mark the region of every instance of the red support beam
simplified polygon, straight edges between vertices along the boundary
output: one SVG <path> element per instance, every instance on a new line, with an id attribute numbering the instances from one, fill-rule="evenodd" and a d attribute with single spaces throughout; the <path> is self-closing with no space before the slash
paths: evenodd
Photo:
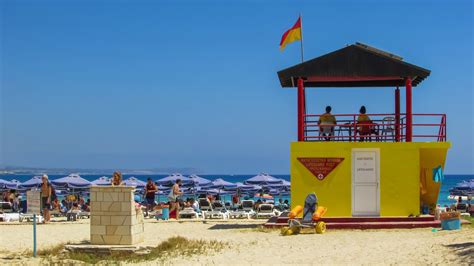
<path id="1" fill-rule="evenodd" d="M 412 142 L 413 130 L 413 122 L 412 117 L 413 119 L 412 110 L 412 87 L 411 78 L 409 77 L 405 79 L 406 91 L 406 142 Z"/>
<path id="2" fill-rule="evenodd" d="M 299 78 L 297 83 L 298 87 L 298 100 L 297 104 L 298 112 L 298 141 L 304 141 L 304 127 L 305 103 L 304 88 L 303 79 Z"/>
<path id="3" fill-rule="evenodd" d="M 396 142 L 400 142 L 400 91 L 398 87 L 398 85 L 395 91 L 395 138 Z"/>
<path id="4" fill-rule="evenodd" d="M 399 76 L 311 76 L 313 77 L 308 77 L 305 79 L 309 82 L 342 82 L 361 81 L 404 81 L 402 80 L 404 79 Z"/>

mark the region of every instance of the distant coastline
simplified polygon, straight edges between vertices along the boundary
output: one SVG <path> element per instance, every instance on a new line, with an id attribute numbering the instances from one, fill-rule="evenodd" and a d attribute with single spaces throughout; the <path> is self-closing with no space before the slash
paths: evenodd
<path id="1" fill-rule="evenodd" d="M 84 175 L 111 175 L 115 171 L 121 171 L 125 175 L 165 175 L 173 173 L 180 173 L 185 175 L 196 174 L 204 174 L 208 175 L 221 174 L 223 173 L 207 173 L 199 169 L 188 167 L 179 168 L 179 167 L 158 168 L 142 169 L 129 169 L 125 168 L 111 169 L 99 169 L 77 168 L 50 168 L 28 167 L 8 166 L 0 167 L 0 175 L 39 175 L 45 173 L 49 175 L 67 175 L 73 173 Z M 259 174 L 256 172 L 254 173 L 233 173 L 236 175 L 246 175 Z M 289 175 L 289 173 L 269 173 L 275 175 Z M 233 175 L 231 174 L 226 174 L 227 175 Z"/>
<path id="2" fill-rule="evenodd" d="M 141 169 L 129 169 L 125 168 L 121 169 L 98 169 L 76 168 L 47 168 L 25 167 L 12 167 L 8 166 L 6 167 L 0 167 L 0 175 L 10 174 L 11 175 L 34 175 L 46 173 L 52 175 L 66 175 L 72 173 L 76 173 L 84 175 L 110 175 L 115 171 L 120 171 L 124 174 L 143 175 L 161 174 L 180 173 L 191 174 L 196 173 L 194 174 L 202 173 L 198 169 L 190 168 L 163 168 Z"/>

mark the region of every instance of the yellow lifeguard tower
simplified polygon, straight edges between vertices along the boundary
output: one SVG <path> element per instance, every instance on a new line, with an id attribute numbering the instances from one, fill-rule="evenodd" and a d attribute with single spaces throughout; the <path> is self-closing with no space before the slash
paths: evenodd
<path id="1" fill-rule="evenodd" d="M 302 205 L 307 194 L 315 191 L 321 205 L 328 207 L 327 217 L 373 217 L 416 216 L 424 210 L 435 207 L 440 189 L 440 181 L 434 174 L 443 169 L 450 143 L 446 141 L 446 114 L 412 114 L 412 87 L 416 87 L 430 74 L 429 70 L 407 63 L 400 57 L 360 43 L 357 43 L 278 72 L 281 86 L 287 88 L 296 87 L 298 96 L 298 141 L 291 143 L 291 199 L 293 205 Z M 337 122 L 333 124 L 319 122 L 320 115 L 306 114 L 305 89 L 310 87 L 392 87 L 394 92 L 395 111 L 388 114 L 368 114 L 370 121 L 358 121 L 359 114 L 334 114 Z M 400 113 L 400 88 L 404 86 L 406 91 L 406 112 Z"/>

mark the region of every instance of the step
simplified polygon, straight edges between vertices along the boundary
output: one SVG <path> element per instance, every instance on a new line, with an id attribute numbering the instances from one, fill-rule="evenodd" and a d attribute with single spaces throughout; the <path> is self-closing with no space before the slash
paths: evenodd
<path id="1" fill-rule="evenodd" d="M 388 229 L 403 228 L 407 229 L 412 228 L 425 228 L 430 227 L 441 228 L 441 221 L 437 220 L 433 220 L 431 221 L 398 221 L 392 222 L 388 221 L 376 222 L 326 222 L 326 227 L 329 229 Z M 276 228 L 285 226 L 289 226 L 287 222 L 283 223 L 275 222 L 268 222 L 263 226 L 270 228 Z M 466 220 L 461 220 L 461 224 L 470 224 L 470 222 Z"/>
<path id="2" fill-rule="evenodd" d="M 331 229 L 385 229 L 406 228 L 422 228 L 433 227 L 437 228 L 441 226 L 440 221 L 421 221 L 419 222 L 408 221 L 404 222 L 346 222 L 340 223 L 336 222 L 326 223 L 326 228 Z"/>
<path id="3" fill-rule="evenodd" d="M 320 220 L 329 223 L 347 223 L 378 222 L 430 222 L 435 220 L 433 216 L 424 216 L 420 217 L 324 217 Z M 276 219 L 276 223 L 287 223 L 289 218 L 287 217 L 281 216 Z"/>

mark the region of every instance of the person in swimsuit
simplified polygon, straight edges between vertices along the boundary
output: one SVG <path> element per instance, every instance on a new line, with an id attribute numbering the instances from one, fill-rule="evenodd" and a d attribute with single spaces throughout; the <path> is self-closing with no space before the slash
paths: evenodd
<path id="1" fill-rule="evenodd" d="M 51 185 L 48 180 L 48 176 L 43 174 L 42 178 L 41 191 L 41 201 L 43 208 L 43 212 L 44 222 L 47 223 L 49 222 L 51 217 L 50 216 L 51 198 L 51 194 L 52 188 L 51 190 Z"/>

